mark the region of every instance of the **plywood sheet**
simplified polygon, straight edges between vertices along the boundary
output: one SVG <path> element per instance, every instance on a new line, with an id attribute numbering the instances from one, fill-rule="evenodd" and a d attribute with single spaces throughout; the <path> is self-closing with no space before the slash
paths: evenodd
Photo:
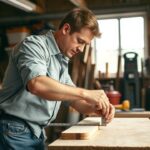
<path id="1" fill-rule="evenodd" d="M 49 150 L 98 150 L 150 150 L 150 119 L 146 118 L 114 118 L 112 122 L 106 126 L 104 127 L 100 127 L 100 130 L 97 130 L 97 131 L 93 137 L 87 140 L 67 140 L 59 139 L 55 141 L 48 146 Z"/>

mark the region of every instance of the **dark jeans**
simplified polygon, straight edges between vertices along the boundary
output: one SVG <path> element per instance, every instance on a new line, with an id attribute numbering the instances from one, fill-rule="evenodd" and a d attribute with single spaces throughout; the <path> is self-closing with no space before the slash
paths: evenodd
<path id="1" fill-rule="evenodd" d="M 44 137 L 42 133 L 40 137 L 41 138 L 37 138 L 32 132 L 27 124 L 23 121 L 22 120 L 12 116 L 8 115 L 0 115 L 0 150 L 44 150 Z"/>

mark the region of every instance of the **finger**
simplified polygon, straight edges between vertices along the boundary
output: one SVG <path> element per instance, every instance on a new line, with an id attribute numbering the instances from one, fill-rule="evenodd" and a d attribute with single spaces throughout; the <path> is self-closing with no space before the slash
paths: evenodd
<path id="1" fill-rule="evenodd" d="M 103 100 L 107 108 L 109 106 L 110 102 L 108 98 L 104 92 L 102 96 L 101 94 L 101 97 Z"/>
<path id="2" fill-rule="evenodd" d="M 109 103 L 109 100 L 105 92 L 102 90 L 101 95 L 105 100 L 106 101 Z"/>
<path id="3" fill-rule="evenodd" d="M 105 114 L 105 118 L 109 118 L 108 117 L 110 113 L 110 107 L 107 107 L 106 110 Z"/>
<path id="4" fill-rule="evenodd" d="M 95 106 L 96 111 L 97 110 L 101 110 L 102 108 L 102 103 L 99 101 Z"/>
<path id="5" fill-rule="evenodd" d="M 114 114 L 113 114 L 109 115 L 110 116 L 106 119 L 106 123 L 107 121 L 108 123 L 111 122 L 114 117 Z"/>
<path id="6" fill-rule="evenodd" d="M 110 105 L 110 112 L 107 118 L 106 119 L 111 121 L 114 117 L 115 113 L 115 111 L 114 106 Z"/>
<path id="7" fill-rule="evenodd" d="M 101 110 L 102 108 L 103 107 L 101 102 L 99 102 L 98 105 L 99 105 L 99 109 L 96 110 Z"/>
<path id="8" fill-rule="evenodd" d="M 103 116 L 105 117 L 107 113 L 108 110 L 106 105 L 104 104 L 106 103 L 103 103 L 102 110 Z"/>
<path id="9" fill-rule="evenodd" d="M 106 102 L 109 103 L 110 103 L 109 99 L 105 93 L 103 94 L 105 95 L 103 95 L 105 99 Z"/>
<path id="10" fill-rule="evenodd" d="M 114 117 L 112 116 L 114 115 L 110 115 L 109 118 L 106 119 L 106 123 L 110 123 Z"/>
<path id="11" fill-rule="evenodd" d="M 109 106 L 110 108 L 109 104 L 109 100 L 104 91 L 102 90 L 101 89 L 100 98 L 99 96 L 100 100 L 99 98 L 100 104 L 102 111 L 103 116 L 108 116 L 109 112 Z"/>
<path id="12" fill-rule="evenodd" d="M 111 122 L 112 121 L 112 117 L 111 119 L 108 119 L 105 121 L 107 124 Z"/>
<path id="13" fill-rule="evenodd" d="M 104 101 L 103 106 L 103 114 L 105 117 L 105 118 L 109 115 L 110 109 L 110 104 L 106 101 Z"/>

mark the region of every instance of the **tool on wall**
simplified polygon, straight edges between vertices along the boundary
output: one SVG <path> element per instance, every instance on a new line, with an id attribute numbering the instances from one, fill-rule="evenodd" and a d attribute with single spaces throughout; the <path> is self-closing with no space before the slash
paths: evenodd
<path id="1" fill-rule="evenodd" d="M 137 63 L 137 55 L 138 57 L 137 53 L 133 52 L 128 52 L 124 54 L 124 61 L 125 59 L 124 68 L 124 80 L 123 78 L 124 86 L 124 99 L 129 99 L 131 104 L 131 108 L 139 108 L 141 104 L 140 103 L 140 94 L 139 83 L 139 79 Z"/>

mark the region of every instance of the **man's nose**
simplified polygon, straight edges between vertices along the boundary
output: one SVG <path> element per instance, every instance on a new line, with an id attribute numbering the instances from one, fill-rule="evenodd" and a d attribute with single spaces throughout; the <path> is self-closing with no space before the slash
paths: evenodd
<path id="1" fill-rule="evenodd" d="M 84 50 L 85 45 L 81 45 L 83 46 L 79 46 L 78 49 L 79 52 L 83 52 Z"/>

